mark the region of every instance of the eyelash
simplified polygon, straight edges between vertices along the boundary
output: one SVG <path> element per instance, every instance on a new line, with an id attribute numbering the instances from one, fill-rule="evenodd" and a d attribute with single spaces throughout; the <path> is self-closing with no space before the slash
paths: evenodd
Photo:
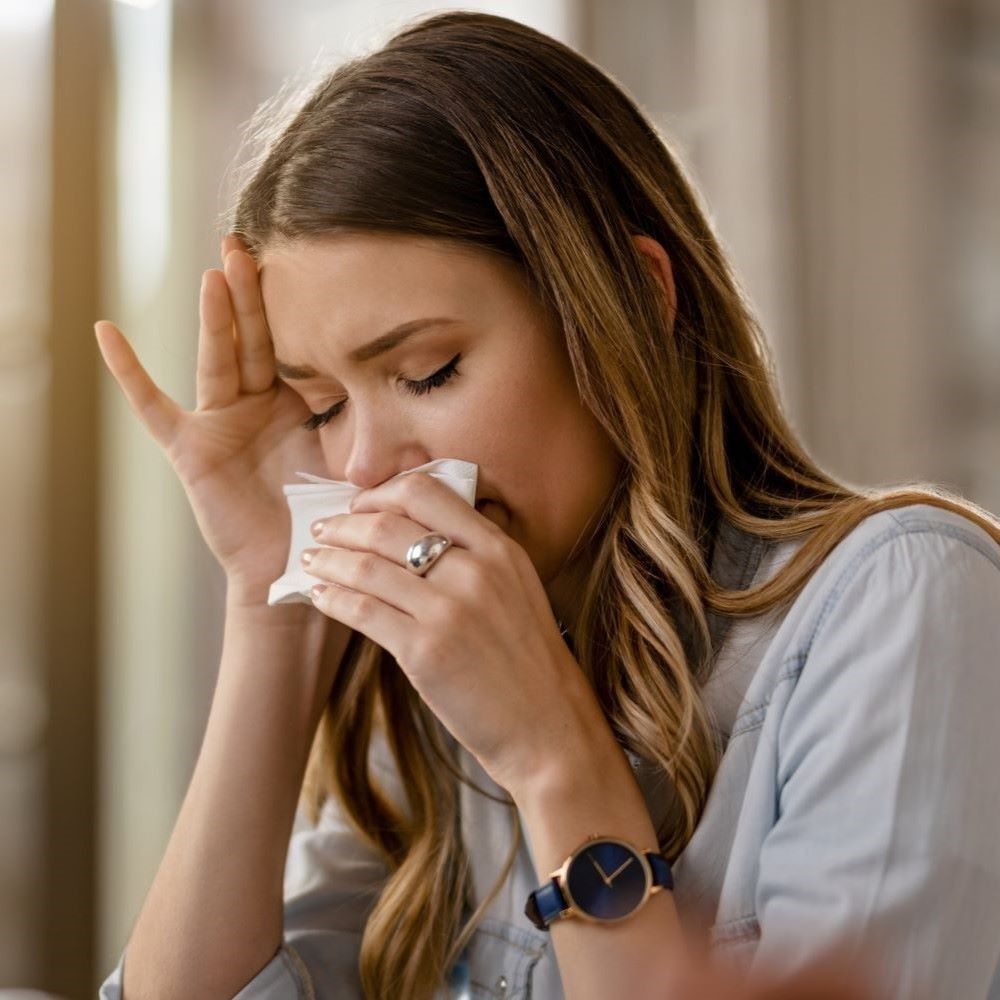
<path id="1" fill-rule="evenodd" d="M 423 395 L 444 384 L 459 373 L 457 366 L 462 354 L 458 354 L 440 369 L 423 380 L 415 381 L 401 379 L 408 392 L 413 395 Z M 339 415 L 341 411 L 338 407 L 343 407 L 346 400 L 334 404 L 324 412 L 317 414 L 313 413 L 302 425 L 306 430 L 314 430 L 325 425 L 332 418 Z"/>

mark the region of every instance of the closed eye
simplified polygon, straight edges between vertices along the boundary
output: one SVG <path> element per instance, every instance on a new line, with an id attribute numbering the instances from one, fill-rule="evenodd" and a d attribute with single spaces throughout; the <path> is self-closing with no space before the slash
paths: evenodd
<path id="1" fill-rule="evenodd" d="M 422 395 L 429 392 L 433 389 L 443 385 L 453 377 L 461 374 L 457 368 L 457 364 L 461 358 L 461 352 L 440 369 L 424 379 L 415 381 L 406 379 L 399 379 L 406 391 L 413 395 Z M 314 413 L 301 425 L 308 430 L 314 430 L 325 425 L 328 421 L 341 413 L 347 400 L 343 400 L 334 404 L 324 412 L 318 414 Z"/>

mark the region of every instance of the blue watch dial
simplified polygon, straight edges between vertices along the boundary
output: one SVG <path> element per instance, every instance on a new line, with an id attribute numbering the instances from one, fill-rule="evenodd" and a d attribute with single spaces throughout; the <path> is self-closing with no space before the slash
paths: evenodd
<path id="1" fill-rule="evenodd" d="M 645 859 L 622 843 L 612 840 L 598 840 L 584 848 L 574 859 L 566 872 L 565 883 L 567 893 L 577 908 L 593 918 L 606 921 L 621 919 L 632 913 L 641 903 L 652 883 Z"/>

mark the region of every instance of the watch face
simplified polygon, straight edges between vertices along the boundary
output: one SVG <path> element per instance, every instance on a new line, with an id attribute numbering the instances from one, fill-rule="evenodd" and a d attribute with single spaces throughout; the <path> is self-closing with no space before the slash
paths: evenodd
<path id="1" fill-rule="evenodd" d="M 621 919 L 631 914 L 643 901 L 651 884 L 648 868 L 644 858 L 620 841 L 610 840 L 597 840 L 583 848 L 570 864 L 565 874 L 565 887 L 570 900 L 583 913 L 597 920 L 612 921 Z"/>

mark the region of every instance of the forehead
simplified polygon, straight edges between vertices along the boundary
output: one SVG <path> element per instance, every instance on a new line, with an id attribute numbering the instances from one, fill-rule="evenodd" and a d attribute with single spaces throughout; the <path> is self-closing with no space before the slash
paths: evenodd
<path id="1" fill-rule="evenodd" d="M 481 283 L 499 279 L 501 266 L 489 255 L 448 241 L 401 235 L 374 233 L 350 233 L 327 237 L 286 241 L 265 246 L 258 257 L 262 293 L 269 297 L 280 296 L 286 290 L 315 293 L 327 290 L 344 293 L 378 289 L 384 294 L 395 286 L 406 284 L 411 292 L 422 286 L 446 292 L 459 289 L 470 282 Z"/>
<path id="2" fill-rule="evenodd" d="M 525 295 L 517 266 L 495 254 L 443 240 L 382 233 L 349 233 L 336 236 L 266 245 L 259 257 L 261 301 L 278 356 L 286 358 L 306 355 L 308 345 L 320 338 L 343 345 L 345 352 L 405 323 L 425 317 L 451 317 L 460 321 L 485 318 L 509 308 Z"/>
<path id="3" fill-rule="evenodd" d="M 457 306 L 473 296 L 472 288 L 482 292 L 495 278 L 488 261 L 470 253 L 460 253 L 447 245 L 411 238 L 373 234 L 349 235 L 321 240 L 297 241 L 263 249 L 259 265 L 261 294 L 269 319 L 308 318 L 310 312 L 320 308 L 325 314 L 334 309 L 345 316 L 367 313 L 372 321 L 395 320 L 395 310 L 412 305 L 417 308 L 440 301 Z"/>

